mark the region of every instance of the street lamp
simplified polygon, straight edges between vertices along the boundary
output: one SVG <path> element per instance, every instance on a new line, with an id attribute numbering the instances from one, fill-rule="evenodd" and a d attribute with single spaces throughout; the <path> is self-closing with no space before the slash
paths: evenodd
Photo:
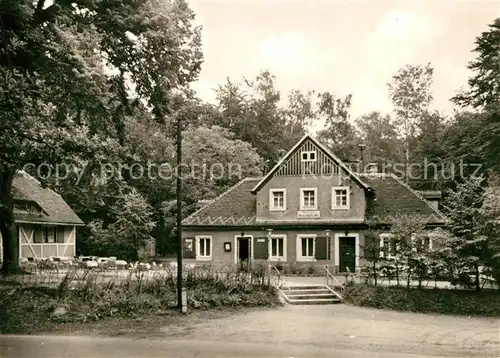
<path id="1" fill-rule="evenodd" d="M 325 234 L 327 242 L 327 250 L 328 250 L 327 254 L 327 258 L 330 258 L 330 246 L 331 248 L 330 242 L 330 238 L 331 230 L 327 229 L 323 231 L 325 231 Z M 328 265 L 327 266 L 328 268 Z"/>

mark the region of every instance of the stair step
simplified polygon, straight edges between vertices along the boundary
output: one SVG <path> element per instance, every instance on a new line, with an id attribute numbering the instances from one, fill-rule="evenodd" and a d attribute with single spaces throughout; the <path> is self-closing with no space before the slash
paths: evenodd
<path id="1" fill-rule="evenodd" d="M 297 299 L 308 299 L 325 298 L 329 298 L 327 299 L 334 298 L 338 298 L 332 293 L 325 293 L 323 294 L 309 294 L 291 295 L 287 295 L 285 296 L 289 299 L 299 300 Z"/>
<path id="2" fill-rule="evenodd" d="M 310 290 L 281 290 L 286 294 L 292 295 L 309 294 L 316 294 L 327 293 L 331 293 L 331 291 L 327 289 L 314 289 Z"/>
<path id="3" fill-rule="evenodd" d="M 335 299 L 331 298 L 333 299 L 309 299 L 291 300 L 287 300 L 289 304 L 304 305 L 325 304 L 334 304 L 341 303 L 341 299 Z"/>
<path id="4" fill-rule="evenodd" d="M 311 290 L 326 289 L 328 288 L 324 285 L 310 285 L 308 286 L 286 286 L 282 287 L 282 290 L 288 290 L 292 291 L 303 290 Z"/>

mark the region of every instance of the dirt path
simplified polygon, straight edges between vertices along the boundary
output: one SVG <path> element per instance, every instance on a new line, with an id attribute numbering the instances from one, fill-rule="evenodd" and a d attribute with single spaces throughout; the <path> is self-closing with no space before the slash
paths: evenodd
<path id="1" fill-rule="evenodd" d="M 427 355 L 476 357 L 500 357 L 500 319 L 439 316 L 396 312 L 362 308 L 345 305 L 326 305 L 324 306 L 288 306 L 275 310 L 255 311 L 188 324 L 174 332 L 171 326 L 161 328 L 159 336 L 182 336 L 187 339 L 226 340 L 233 342 L 272 344 L 314 345 L 319 347 L 341 349 Z"/>

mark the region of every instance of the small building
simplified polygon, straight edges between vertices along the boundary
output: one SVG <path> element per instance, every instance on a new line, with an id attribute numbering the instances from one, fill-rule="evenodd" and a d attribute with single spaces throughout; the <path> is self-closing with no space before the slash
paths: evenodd
<path id="1" fill-rule="evenodd" d="M 14 217 L 17 228 L 17 239 L 19 243 L 19 258 L 34 259 L 41 259 L 51 257 L 76 257 L 76 228 L 85 224 L 59 194 L 48 188 L 42 188 L 38 180 L 24 172 L 18 172 L 13 182 L 14 212 Z M 3 255 L 0 234 L 0 260 Z"/>
<path id="2" fill-rule="evenodd" d="M 359 271 L 365 262 L 364 248 L 368 243 L 365 238 L 367 230 L 390 230 L 390 219 L 396 214 L 418 214 L 424 216 L 429 230 L 445 225 L 445 220 L 441 213 L 419 194 L 392 174 L 360 173 L 350 168 L 325 146 L 312 136 L 306 134 L 264 177 L 244 179 L 183 221 L 183 256 L 187 262 L 225 266 L 246 261 L 252 263 L 267 262 L 300 265 L 328 265 L 338 272 Z M 380 248 L 390 245 L 387 235 L 380 234 Z M 432 240 L 428 240 L 428 245 L 432 246 Z"/>

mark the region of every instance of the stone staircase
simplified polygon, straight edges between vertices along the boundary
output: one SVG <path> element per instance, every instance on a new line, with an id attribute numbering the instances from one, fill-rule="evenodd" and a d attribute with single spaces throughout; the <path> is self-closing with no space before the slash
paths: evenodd
<path id="1" fill-rule="evenodd" d="M 325 285 L 304 285 L 302 286 L 289 286 L 281 287 L 280 290 L 286 302 L 290 304 L 299 305 L 333 304 L 337 304 L 342 302 L 342 299 L 340 295 Z"/>

